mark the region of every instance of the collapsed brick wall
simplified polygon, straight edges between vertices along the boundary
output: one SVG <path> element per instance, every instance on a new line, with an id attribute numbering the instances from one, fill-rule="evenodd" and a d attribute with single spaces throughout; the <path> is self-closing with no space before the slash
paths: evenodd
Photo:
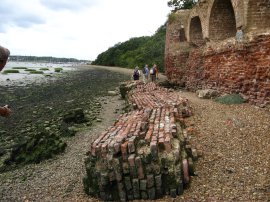
<path id="1" fill-rule="evenodd" d="M 166 75 L 169 81 L 173 83 L 180 84 L 184 83 L 184 77 L 186 73 L 186 64 L 188 61 L 189 56 L 189 52 L 180 52 L 182 53 L 174 54 L 167 54 L 165 58 L 166 71 Z"/>
<path id="2" fill-rule="evenodd" d="M 186 84 L 185 86 L 188 90 L 195 91 L 198 89 L 202 89 L 205 82 L 204 83 L 205 73 L 203 63 L 203 59 L 202 50 L 200 49 L 196 49 L 190 52 L 188 60 L 184 79 Z"/>
<path id="3" fill-rule="evenodd" d="M 115 124 L 99 136 L 91 145 L 91 149 L 85 163 L 86 167 L 87 175 L 83 180 L 86 193 L 104 200 L 110 200 L 123 201 L 137 199 L 153 199 L 168 194 L 174 197 L 178 194 L 182 194 L 184 186 L 188 184 L 190 180 L 190 174 L 194 173 L 193 166 L 193 162 L 197 157 L 197 153 L 195 149 L 191 149 L 185 127 L 184 118 L 191 115 L 187 100 L 180 97 L 176 93 L 157 86 L 153 83 L 145 85 L 135 81 L 135 88 L 129 94 L 130 102 L 137 110 L 122 115 L 115 123 Z"/>
<path id="4" fill-rule="evenodd" d="M 240 93 L 248 99 L 250 103 L 264 106 L 270 104 L 270 57 L 269 59 L 270 51 L 270 35 L 260 35 L 250 42 L 245 44 L 237 44 L 230 47 L 225 47 L 221 49 L 214 49 L 209 48 L 205 51 L 202 49 L 197 49 L 191 52 L 189 58 L 189 62 L 187 66 L 186 84 L 189 89 L 194 90 L 202 88 L 209 88 L 216 89 L 224 93 Z"/>

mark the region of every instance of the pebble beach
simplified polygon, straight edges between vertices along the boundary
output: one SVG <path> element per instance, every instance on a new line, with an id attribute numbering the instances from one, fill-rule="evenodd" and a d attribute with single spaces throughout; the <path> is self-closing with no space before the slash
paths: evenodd
<path id="1" fill-rule="evenodd" d="M 178 95 L 188 99 L 194 115 L 187 119 L 187 123 L 193 131 L 190 141 L 194 147 L 202 151 L 202 155 L 195 165 L 196 175 L 192 177 L 190 186 L 185 190 L 183 195 L 176 198 L 166 197 L 156 200 L 160 201 L 269 201 L 270 187 L 269 174 L 270 116 L 269 111 L 248 104 L 234 105 L 223 105 L 210 100 L 198 99 L 194 93 L 177 90 Z M 99 199 L 91 198 L 84 193 L 82 179 L 85 174 L 84 160 L 92 141 L 98 137 L 100 133 L 113 124 L 125 103 L 117 96 L 106 96 L 107 92 L 116 88 L 121 80 L 129 80 L 133 70 L 119 68 L 99 67 L 92 67 L 99 70 L 96 73 L 99 79 L 92 91 L 87 88 L 93 80 L 87 80 L 94 74 L 85 67 L 81 68 L 82 73 L 74 74 L 55 85 L 54 92 L 50 86 L 51 94 L 45 94 L 44 86 L 41 87 L 44 96 L 38 99 L 23 98 L 28 101 L 24 104 L 22 99 L 15 98 L 10 102 L 14 110 L 14 116 L 6 120 L 1 119 L 0 124 L 14 124 L 5 130 L 9 131 L 20 126 L 20 121 L 23 117 L 16 112 L 23 112 L 25 119 L 32 119 L 33 111 L 33 106 L 43 106 L 44 110 L 40 107 L 36 107 L 37 114 L 42 113 L 41 119 L 48 122 L 54 113 L 45 114 L 48 105 L 53 111 L 64 110 L 67 106 L 65 101 L 75 100 L 67 103 L 78 103 L 80 107 L 89 106 L 90 100 L 97 99 L 93 103 L 99 102 L 101 106 L 100 111 L 97 116 L 102 122 L 93 122 L 93 126 L 79 132 L 75 136 L 65 139 L 67 146 L 65 152 L 53 158 L 37 164 L 31 164 L 0 174 L 0 201 L 100 201 Z M 19 94 L 21 98 L 27 95 L 21 95 L 19 91 L 13 89 L 11 95 Z M 68 84 L 75 84 L 74 80 L 81 80 L 73 88 Z M 57 88 L 58 85 L 69 89 L 65 91 Z M 2 87 L 7 92 L 11 92 L 7 87 Z M 103 72 L 104 78 L 98 72 Z M 83 94 L 78 94 L 80 89 Z M 35 120 L 38 115 L 34 114 Z M 55 92 L 57 96 L 53 99 Z M 3 125 L 0 125 L 2 131 Z"/>

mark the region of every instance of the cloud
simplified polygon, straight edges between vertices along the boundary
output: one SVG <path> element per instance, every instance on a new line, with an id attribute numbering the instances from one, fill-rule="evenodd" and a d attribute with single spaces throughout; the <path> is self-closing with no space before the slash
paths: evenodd
<path id="1" fill-rule="evenodd" d="M 170 9 L 164 0 L 88 0 L 0 0 L 0 44 L 10 49 L 12 55 L 30 55 L 43 56 L 66 57 L 74 57 L 80 59 L 95 59 L 99 53 L 105 51 L 110 47 L 119 42 L 123 42 L 133 37 L 148 36 L 154 34 L 158 27 L 164 24 Z"/>
<path id="2" fill-rule="evenodd" d="M 72 11 L 76 10 L 80 10 L 97 4 L 99 2 L 95 0 L 79 0 L 81 1 L 75 0 L 40 0 L 41 4 L 46 7 L 53 10 L 72 10 Z"/>
<path id="3" fill-rule="evenodd" d="M 6 0 L 1 0 L 0 9 L 0 17 L 1 21 L 0 26 L 0 32 L 5 32 L 8 27 L 12 26 L 16 26 L 20 27 L 25 28 L 31 27 L 32 25 L 45 23 L 45 18 L 40 15 L 37 9 L 33 10 L 32 11 L 31 7 L 32 6 L 28 6 L 17 0 L 10 1 Z M 31 0 L 32 2 L 29 4 L 31 5 L 31 3 L 35 3 L 37 1 Z"/>

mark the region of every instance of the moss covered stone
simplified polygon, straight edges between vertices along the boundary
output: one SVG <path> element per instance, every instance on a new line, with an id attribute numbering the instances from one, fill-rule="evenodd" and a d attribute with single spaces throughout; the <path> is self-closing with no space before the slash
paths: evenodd
<path id="1" fill-rule="evenodd" d="M 10 156 L 11 157 L 7 159 L 5 163 L 8 164 L 19 164 L 24 163 L 22 164 L 33 163 L 38 163 L 45 159 L 46 159 L 50 158 L 59 153 L 64 151 L 66 147 L 66 143 L 62 142 L 62 140 L 57 136 L 53 134 L 50 134 L 46 132 L 39 132 L 28 140 L 29 141 L 23 141 L 15 146 L 12 150 Z"/>

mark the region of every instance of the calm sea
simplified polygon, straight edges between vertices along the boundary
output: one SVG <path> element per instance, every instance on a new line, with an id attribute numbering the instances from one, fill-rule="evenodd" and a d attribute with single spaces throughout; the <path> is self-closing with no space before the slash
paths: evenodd
<path id="1" fill-rule="evenodd" d="M 52 63 L 41 63 L 21 62 L 8 62 L 5 67 L 0 74 L 0 85 L 10 85 L 14 86 L 35 83 L 33 82 L 38 83 L 46 81 L 50 76 L 55 76 L 63 73 L 59 73 L 55 72 L 55 68 L 61 67 L 63 70 L 63 72 L 76 70 L 77 69 L 73 66 L 77 64 L 65 63 L 58 64 Z M 46 68 L 49 70 L 41 70 L 45 73 L 43 74 L 34 74 L 28 73 L 30 72 L 25 70 L 30 69 L 34 69 L 38 71 L 42 68 Z M 4 70 L 7 70 L 17 68 L 17 67 L 22 68 L 28 68 L 26 69 L 16 69 L 20 72 L 19 73 L 15 73 L 3 74 Z"/>

